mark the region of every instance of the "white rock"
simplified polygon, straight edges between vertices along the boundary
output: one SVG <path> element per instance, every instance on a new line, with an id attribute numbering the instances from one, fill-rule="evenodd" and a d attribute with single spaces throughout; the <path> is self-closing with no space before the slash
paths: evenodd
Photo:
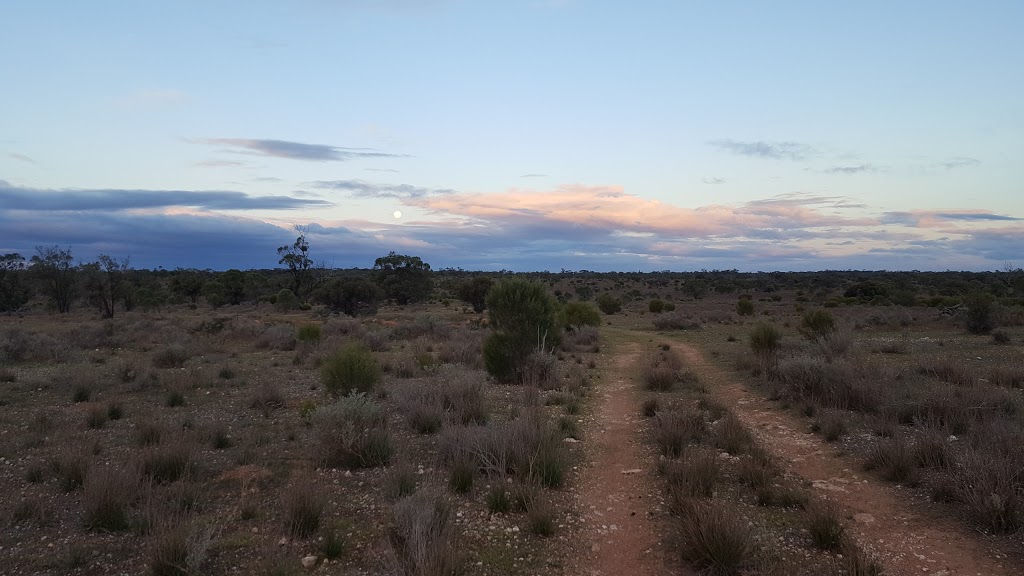
<path id="1" fill-rule="evenodd" d="M 313 555 L 302 557 L 301 562 L 302 566 L 307 569 L 311 569 L 316 566 L 317 560 L 318 560 L 317 556 Z"/>

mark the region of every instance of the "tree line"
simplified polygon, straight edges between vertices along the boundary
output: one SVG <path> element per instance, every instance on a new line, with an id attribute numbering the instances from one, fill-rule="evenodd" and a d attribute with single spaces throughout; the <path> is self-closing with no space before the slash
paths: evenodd
<path id="1" fill-rule="evenodd" d="M 70 247 L 40 246 L 29 259 L 19 253 L 0 254 L 0 313 L 19 312 L 36 300 L 44 302 L 47 308 L 58 313 L 69 313 L 75 305 L 97 309 L 104 318 L 111 318 L 119 311 L 130 311 L 137 308 L 149 311 L 176 304 L 199 305 L 202 301 L 213 307 L 237 305 L 247 302 L 266 303 L 285 309 L 309 308 L 314 304 L 323 304 L 335 312 L 351 315 L 372 310 L 382 302 L 391 301 L 402 305 L 427 300 L 434 292 L 434 280 L 430 265 L 418 257 L 392 252 L 375 260 L 372 269 L 333 270 L 312 261 L 308 239 L 301 233 L 292 244 L 278 248 L 280 269 L 246 271 L 231 269 L 222 272 L 194 269 L 156 270 L 134 269 L 128 257 L 119 258 L 105 254 L 90 262 L 77 261 Z"/>

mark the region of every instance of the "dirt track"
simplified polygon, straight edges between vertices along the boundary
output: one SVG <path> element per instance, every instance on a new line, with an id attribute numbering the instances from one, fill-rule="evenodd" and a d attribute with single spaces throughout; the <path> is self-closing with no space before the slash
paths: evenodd
<path id="1" fill-rule="evenodd" d="M 917 508 L 899 488 L 860 472 L 857 463 L 834 455 L 831 448 L 818 437 L 803 431 L 806 424 L 793 414 L 778 409 L 760 395 L 737 383 L 734 377 L 706 361 L 697 347 L 675 339 L 672 348 L 681 350 L 687 363 L 699 373 L 710 394 L 732 408 L 743 421 L 791 471 L 811 481 L 818 492 L 842 506 L 859 541 L 877 554 L 889 576 L 932 575 L 936 576 L 977 575 L 1021 575 L 1024 569 L 1007 558 L 979 533 L 971 531 L 965 524 L 929 510 Z"/>
<path id="2" fill-rule="evenodd" d="M 595 407 L 595 421 L 585 441 L 591 442 L 590 452 L 592 461 L 584 474 L 579 493 L 579 502 L 586 519 L 585 546 L 589 554 L 579 567 L 579 574 L 587 576 L 613 576 L 624 575 L 651 576 L 687 574 L 668 550 L 665 520 L 661 505 L 663 488 L 655 471 L 656 454 L 641 438 L 640 401 L 635 382 L 631 378 L 640 357 L 640 346 L 633 342 L 608 347 L 614 353 L 604 383 L 598 388 L 600 396 Z"/>

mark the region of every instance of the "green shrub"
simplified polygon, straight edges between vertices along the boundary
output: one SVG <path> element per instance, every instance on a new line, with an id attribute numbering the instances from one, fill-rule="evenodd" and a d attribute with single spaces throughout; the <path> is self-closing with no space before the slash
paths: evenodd
<path id="1" fill-rule="evenodd" d="M 517 364 L 525 359 L 528 353 L 521 353 L 510 335 L 502 332 L 493 332 L 485 340 L 482 351 L 485 370 L 499 382 L 511 383 L 516 381 L 519 373 Z"/>
<path id="2" fill-rule="evenodd" d="M 745 298 L 741 298 L 736 305 L 736 310 L 738 315 L 743 316 L 750 316 L 754 315 L 754 307 L 753 302 L 749 299 Z"/>
<path id="3" fill-rule="evenodd" d="M 489 373 L 501 382 L 509 383 L 518 381 L 522 375 L 520 371 L 529 355 L 536 350 L 550 350 L 561 343 L 561 331 L 557 319 L 557 301 L 548 293 L 545 284 L 518 279 L 503 280 L 490 289 L 486 300 L 492 332 L 486 340 L 483 350 L 485 367 Z"/>
<path id="4" fill-rule="evenodd" d="M 299 301 L 295 294 L 290 289 L 283 289 L 277 293 L 274 303 L 275 308 L 280 311 L 289 311 L 297 309 L 299 306 Z"/>
<path id="5" fill-rule="evenodd" d="M 665 304 L 663 300 L 657 299 L 653 299 L 649 301 L 648 310 L 652 313 L 660 313 L 664 311 Z"/>
<path id="6" fill-rule="evenodd" d="M 479 313 L 483 312 L 486 308 L 486 298 L 488 293 L 494 284 L 491 278 L 484 276 L 477 276 L 460 284 L 457 290 L 459 298 L 473 307 L 474 312 Z"/>
<path id="7" fill-rule="evenodd" d="M 307 323 L 299 326 L 297 334 L 297 339 L 302 342 L 318 343 L 321 339 L 321 325 L 314 323 Z"/>
<path id="8" fill-rule="evenodd" d="M 986 334 L 991 332 L 995 327 L 995 311 L 996 305 L 993 297 L 986 293 L 977 292 L 966 295 L 963 299 L 963 303 L 966 307 L 964 321 L 967 331 L 973 334 Z"/>
<path id="9" fill-rule="evenodd" d="M 349 468 L 372 467 L 385 465 L 389 462 L 393 452 L 390 435 L 387 428 L 387 419 L 383 407 L 362 393 L 354 393 L 339 399 L 334 403 L 317 409 L 312 418 L 312 423 L 316 433 L 318 453 L 318 459 L 322 465 Z"/>
<path id="10" fill-rule="evenodd" d="M 664 312 L 670 312 L 675 311 L 676 307 L 675 303 L 671 302 L 665 302 L 663 308 Z"/>
<path id="11" fill-rule="evenodd" d="M 353 344 L 325 358 L 321 366 L 321 380 L 328 392 L 334 396 L 339 396 L 353 392 L 370 393 L 380 378 L 381 371 L 378 362 L 369 350 L 358 344 Z"/>
<path id="12" fill-rule="evenodd" d="M 752 350 L 757 357 L 762 369 L 770 369 L 776 365 L 782 341 L 782 333 L 774 325 L 762 323 L 756 326 L 751 332 L 749 336 L 749 342 Z"/>
<path id="13" fill-rule="evenodd" d="M 825 310 L 819 309 L 807 312 L 803 315 L 801 327 L 799 329 L 800 333 L 809 340 L 816 342 L 825 338 L 836 330 L 836 322 L 832 314 Z"/>
<path id="14" fill-rule="evenodd" d="M 601 320 L 597 309 L 587 302 L 574 301 L 566 303 L 562 309 L 563 322 L 567 330 L 575 327 L 586 326 L 600 326 Z"/>
<path id="15" fill-rule="evenodd" d="M 608 293 L 601 293 L 595 300 L 599 308 L 604 314 L 609 315 L 615 314 L 621 311 L 622 305 L 622 301 Z"/>

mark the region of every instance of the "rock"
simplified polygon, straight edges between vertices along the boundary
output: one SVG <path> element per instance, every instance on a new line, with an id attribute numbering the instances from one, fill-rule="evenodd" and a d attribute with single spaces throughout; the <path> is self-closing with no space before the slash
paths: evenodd
<path id="1" fill-rule="evenodd" d="M 623 470 L 622 473 L 626 475 L 635 474 L 641 473 L 643 471 L 640 469 L 631 469 L 627 470 Z"/>
<path id="2" fill-rule="evenodd" d="M 863 513 L 859 513 L 852 515 L 855 522 L 863 523 L 867 524 L 872 523 L 876 520 L 874 518 L 871 514 Z"/>
<path id="3" fill-rule="evenodd" d="M 288 544 L 288 539 L 287 537 L 283 537 L 278 541 L 278 545 L 281 546 L 283 546 Z"/>
<path id="4" fill-rule="evenodd" d="M 317 563 L 318 557 L 315 555 L 310 555 L 302 558 L 301 561 L 302 566 L 307 569 L 311 569 L 315 567 Z"/>

